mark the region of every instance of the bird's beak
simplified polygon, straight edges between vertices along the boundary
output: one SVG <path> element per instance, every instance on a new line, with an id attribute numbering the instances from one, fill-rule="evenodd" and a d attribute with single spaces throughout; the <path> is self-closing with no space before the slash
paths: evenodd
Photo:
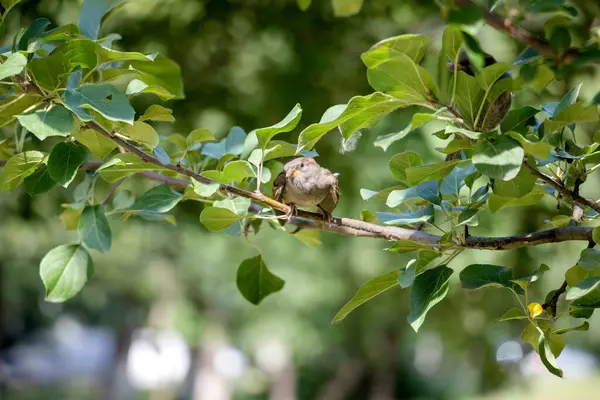
<path id="1" fill-rule="evenodd" d="M 286 177 L 291 179 L 295 178 L 299 170 L 293 169 L 286 173 Z"/>

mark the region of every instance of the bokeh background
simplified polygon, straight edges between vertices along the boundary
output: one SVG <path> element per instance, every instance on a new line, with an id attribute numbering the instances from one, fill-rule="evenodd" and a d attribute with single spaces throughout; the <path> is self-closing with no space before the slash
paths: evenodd
<path id="1" fill-rule="evenodd" d="M 258 308 L 246 302 L 236 290 L 235 271 L 241 260 L 257 253 L 240 238 L 207 231 L 198 221 L 199 204 L 184 202 L 176 210 L 177 224 L 112 219 L 113 247 L 108 255 L 94 254 L 95 274 L 79 295 L 63 304 L 46 303 L 38 269 L 40 258 L 54 246 L 76 240 L 76 234 L 63 231 L 60 203 L 69 201 L 70 191 L 56 189 L 50 194 L 32 198 L 22 190 L 0 195 L 0 399 L 59 399 L 271 399 L 428 399 L 579 398 L 600 389 L 597 361 L 600 350 L 600 325 L 594 315 L 589 333 L 570 333 L 567 346 L 558 361 L 567 376 L 563 381 L 548 374 L 533 351 L 518 339 L 524 324 L 518 321 L 498 323 L 493 321 L 515 304 L 510 294 L 497 288 L 465 293 L 454 273 L 448 298 L 432 309 L 418 335 L 407 325 L 408 291 L 393 289 L 361 307 L 339 324 L 331 325 L 332 318 L 365 280 L 405 265 L 409 258 L 383 251 L 387 242 L 323 234 L 320 247 L 310 247 L 293 237 L 264 228 L 255 239 L 269 268 L 286 281 L 283 291 L 266 299 Z M 248 131 L 277 122 L 298 102 L 305 109 L 301 124 L 285 138 L 295 142 L 300 129 L 318 120 L 328 106 L 346 102 L 351 96 L 370 93 L 360 54 L 380 39 L 404 33 L 423 33 L 434 39 L 425 67 L 435 71 L 443 23 L 434 1 L 367 0 L 358 16 L 334 18 L 329 0 L 315 0 L 307 12 L 300 11 L 293 0 L 130 0 L 105 21 L 103 33 L 116 32 L 123 37 L 115 46 L 123 50 L 164 53 L 182 66 L 186 99 L 169 103 L 178 122 L 158 127 L 161 135 L 206 127 L 222 137 L 235 124 Z M 364 134 L 353 152 L 340 152 L 339 136 L 330 134 L 317 145 L 320 163 L 341 174 L 341 200 L 335 214 L 358 218 L 362 209 L 381 210 L 384 204 L 360 199 L 359 188 L 382 189 L 394 184 L 386 165 L 394 154 L 411 148 L 430 162 L 444 157 L 433 150 L 441 142 L 431 134 L 436 127 L 418 131 L 385 151 L 372 145 L 375 136 L 403 129 L 415 109 L 398 111 Z M 542 261 L 552 268 L 533 289 L 540 303 L 545 293 L 561 284 L 564 272 L 575 263 L 585 243 L 570 243 L 502 252 L 475 251 L 461 255 L 450 265 L 457 270 L 475 261 L 511 266 L 519 276 L 535 270 Z M 485 214 L 473 234 L 505 235 L 543 229 L 544 222 L 556 214 L 555 204 L 548 202 L 524 210 L 504 209 L 494 215 Z M 41 15 L 60 25 L 78 21 L 80 3 L 72 0 L 25 0 L 8 16 L 6 43 L 22 27 Z M 598 89 L 599 70 L 592 68 L 537 93 L 519 93 L 516 106 L 558 100 L 572 85 L 583 82 L 581 97 L 589 100 Z M 523 47 L 485 26 L 477 32 L 483 48 L 501 61 L 511 62 Z M 577 133 L 586 144 L 597 126 L 584 126 Z M 589 180 L 582 189 L 597 193 L 598 180 Z M 149 99 L 137 98 L 133 106 L 143 111 Z"/>

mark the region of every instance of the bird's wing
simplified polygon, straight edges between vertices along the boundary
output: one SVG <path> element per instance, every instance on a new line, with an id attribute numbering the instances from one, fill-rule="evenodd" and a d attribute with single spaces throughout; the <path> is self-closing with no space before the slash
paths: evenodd
<path id="1" fill-rule="evenodd" d="M 330 190 L 328 194 L 325 198 L 319 205 L 322 209 L 331 214 L 337 205 L 339 200 L 339 184 L 337 178 L 331 186 Z"/>
<path id="2" fill-rule="evenodd" d="M 272 188 L 273 194 L 273 198 L 277 201 L 282 202 L 283 200 L 283 194 L 285 186 L 286 180 L 286 176 L 285 171 L 282 171 L 275 179 L 273 182 L 273 186 Z"/>

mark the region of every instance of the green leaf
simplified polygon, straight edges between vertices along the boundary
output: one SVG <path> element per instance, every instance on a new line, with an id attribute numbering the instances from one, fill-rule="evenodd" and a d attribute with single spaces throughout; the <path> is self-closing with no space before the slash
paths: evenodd
<path id="1" fill-rule="evenodd" d="M 38 169 L 32 174 L 24 179 L 24 186 L 27 193 L 32 196 L 43 193 L 47 192 L 53 188 L 57 184 L 49 175 L 47 167 L 44 165 Z"/>
<path id="2" fill-rule="evenodd" d="M 494 213 L 498 211 L 503 208 L 516 207 L 523 207 L 537 205 L 543 196 L 547 194 L 544 189 L 538 188 L 534 188 L 531 192 L 524 196 L 519 198 L 514 198 L 502 197 L 497 195 L 493 193 L 489 196 L 488 203 L 491 212 Z"/>
<path id="3" fill-rule="evenodd" d="M 571 89 L 567 94 L 565 94 L 558 104 L 554 109 L 551 115 L 553 117 L 558 115 L 558 114 L 569 106 L 575 104 L 581 88 L 582 84 L 580 84 Z"/>
<path id="4" fill-rule="evenodd" d="M 36 106 L 42 101 L 42 97 L 36 94 L 30 93 L 24 93 L 16 97 L 10 97 L 3 101 L 0 100 L 0 126 L 4 126 L 16 119 L 17 115 L 34 108 Z"/>
<path id="5" fill-rule="evenodd" d="M 356 293 L 340 310 L 333 319 L 332 323 L 337 323 L 344 319 L 348 314 L 361 305 L 378 295 L 399 284 L 398 281 L 399 271 L 395 270 L 371 279 L 363 284 Z"/>
<path id="6" fill-rule="evenodd" d="M 476 145 L 470 141 L 472 140 L 466 139 L 459 139 L 455 138 L 448 143 L 445 148 L 436 148 L 436 150 L 444 154 L 452 154 L 458 151 L 463 150 L 474 150 Z"/>
<path id="7" fill-rule="evenodd" d="M 63 96 L 65 106 L 75 113 L 82 121 L 90 121 L 92 118 L 85 108 L 92 108 L 110 121 L 122 121 L 132 125 L 135 114 L 135 111 L 131 106 L 127 97 L 113 86 L 108 84 L 92 84 L 85 85 L 75 90 L 68 89 Z"/>
<path id="8" fill-rule="evenodd" d="M 88 157 L 86 148 L 78 144 L 71 142 L 61 142 L 54 146 L 48 158 L 48 171 L 51 178 L 61 184 L 66 184 L 71 181 L 77 172 L 78 168 L 85 162 L 86 162 Z"/>
<path id="9" fill-rule="evenodd" d="M 297 4 L 298 8 L 302 11 L 306 11 L 310 6 L 312 2 L 312 0 L 297 0 Z"/>
<path id="10" fill-rule="evenodd" d="M 433 246 L 409 240 L 398 240 L 387 250 L 394 253 L 402 253 L 400 254 L 421 250 L 430 250 Z"/>
<path id="11" fill-rule="evenodd" d="M 569 316 L 573 317 L 574 318 L 581 318 L 588 319 L 592 316 L 594 312 L 594 308 L 582 308 L 571 306 L 569 308 Z"/>
<path id="12" fill-rule="evenodd" d="M 484 140 L 477 144 L 475 152 L 472 157 L 473 165 L 483 174 L 491 178 L 508 181 L 516 177 L 522 165 L 524 154 L 524 150 L 517 141 L 507 136 L 499 136 L 494 143 Z"/>
<path id="13" fill-rule="evenodd" d="M 164 101 L 173 99 L 175 96 L 161 86 L 155 85 L 148 85 L 142 81 L 138 79 L 133 79 L 127 86 L 125 94 L 131 97 L 141 94 L 154 94 L 161 98 Z"/>
<path id="14" fill-rule="evenodd" d="M 135 155 L 126 153 L 124 154 L 119 154 L 115 156 L 107 162 L 98 168 L 97 172 L 99 173 L 101 178 L 108 182 L 114 182 L 118 180 L 137 173 L 145 171 L 167 171 L 169 170 L 151 163 L 141 162 L 139 158 Z"/>
<path id="15" fill-rule="evenodd" d="M 63 302 L 72 297 L 80 291 L 89 277 L 93 274 L 93 264 L 90 255 L 82 245 L 61 245 L 49 251 L 40 262 L 40 275 L 46 290 L 46 295 L 45 300 L 49 302 Z"/>
<path id="16" fill-rule="evenodd" d="M 70 72 L 71 66 L 63 53 L 59 52 L 53 52 L 50 56 L 43 58 L 35 58 L 30 61 L 29 66 L 29 70 L 33 76 L 33 78 L 37 85 L 48 92 L 53 92 L 57 89 L 65 86 L 67 78 Z"/>
<path id="17" fill-rule="evenodd" d="M 580 258 L 577 264 L 587 271 L 592 271 L 599 267 L 600 267 L 600 249 L 586 248 L 581 253 Z"/>
<path id="18" fill-rule="evenodd" d="M 159 143 L 160 139 L 158 134 L 152 126 L 147 123 L 140 121 L 136 121 L 131 125 L 126 125 L 120 133 L 129 139 L 142 144 L 146 145 L 151 148 L 155 148 Z"/>
<path id="19" fill-rule="evenodd" d="M 95 40 L 98 39 L 99 32 L 102 19 L 111 9 L 120 4 L 123 0 L 85 0 L 81 8 L 80 16 L 78 25 L 81 33 Z"/>
<path id="20" fill-rule="evenodd" d="M 68 63 L 70 71 L 74 66 L 78 66 L 84 69 L 89 69 L 96 68 L 98 64 L 98 57 L 96 53 L 97 45 L 94 41 L 87 39 L 77 39 L 73 40 L 70 40 L 57 47 L 52 54 L 61 54 Z"/>
<path id="21" fill-rule="evenodd" d="M 95 205 L 93 206 L 86 206 L 80 216 L 78 229 L 82 241 L 89 247 L 105 253 L 110 250 L 112 240 L 110 226 L 104 212 L 104 209 L 102 205 Z"/>
<path id="22" fill-rule="evenodd" d="M 136 200 L 129 208 L 129 210 L 136 211 L 144 211 L 154 213 L 165 213 L 174 208 L 183 197 L 181 193 L 175 191 L 168 185 L 164 184 L 155 187 L 147 191 L 138 198 Z"/>
<path id="23" fill-rule="evenodd" d="M 587 105 L 583 102 L 578 102 L 568 106 L 563 109 L 554 116 L 549 124 L 551 131 L 555 128 L 567 125 L 576 122 L 596 122 L 599 118 L 597 105 Z"/>
<path id="24" fill-rule="evenodd" d="M 248 161 L 242 160 L 236 160 L 226 164 L 223 170 L 224 175 L 226 180 L 236 182 L 240 182 L 247 178 L 257 177 L 251 165 Z"/>
<path id="25" fill-rule="evenodd" d="M 360 10 L 362 6 L 363 0 L 331 0 L 333 5 L 334 15 L 337 17 L 344 17 L 351 16 L 357 14 Z"/>
<path id="26" fill-rule="evenodd" d="M 339 126 L 345 123 L 344 136 L 346 139 L 350 137 L 352 133 L 358 129 L 374 126 L 379 120 L 392 111 L 403 106 L 411 105 L 410 103 L 379 92 L 376 92 L 366 96 L 355 96 L 349 101 L 347 106 L 341 114 L 336 118 L 332 120 L 328 120 L 323 117 L 320 123 L 310 125 L 301 132 L 299 136 L 296 154 L 312 149 L 314 146 L 326 133 Z"/>
<path id="27" fill-rule="evenodd" d="M 407 105 L 415 104 L 426 105 L 431 94 L 437 97 L 439 91 L 433 77 L 423 68 L 417 65 L 407 56 L 403 54 L 399 54 L 394 58 L 378 64 L 372 68 L 367 70 L 367 78 L 371 87 L 377 91 L 386 93 L 402 101 Z"/>
<path id="28" fill-rule="evenodd" d="M 452 195 L 458 198 L 461 189 L 465 184 L 465 179 L 470 175 L 476 172 L 475 168 L 470 163 L 469 165 L 461 167 L 458 166 L 454 168 L 446 178 L 444 178 L 440 187 L 440 193 L 443 195 Z"/>
<path id="29" fill-rule="evenodd" d="M 121 69 L 111 68 L 103 71 L 103 77 L 105 81 L 113 80 L 125 76 L 132 76 L 143 82 L 150 87 L 161 87 L 167 92 L 174 95 L 176 99 L 180 99 L 184 98 L 183 87 L 180 66 L 175 62 L 160 54 L 149 56 L 154 59 L 152 62 L 144 61 L 129 61 L 125 62 Z"/>
<path id="30" fill-rule="evenodd" d="M 463 289 L 474 290 L 490 286 L 507 288 L 512 290 L 519 294 L 523 294 L 523 289 L 512 281 L 513 277 L 511 268 L 501 266 L 486 264 L 471 264 L 463 269 L 459 275 Z"/>
<path id="31" fill-rule="evenodd" d="M 600 284 L 600 277 L 592 277 L 579 282 L 569 289 L 566 294 L 566 300 L 570 301 L 580 299 L 594 291 Z"/>
<path id="32" fill-rule="evenodd" d="M 238 221 L 244 218 L 239 216 L 230 210 L 225 208 L 217 207 L 205 207 L 200 216 L 201 223 L 205 225 L 209 230 L 213 231 L 217 231 L 222 230 L 232 225 Z"/>
<path id="33" fill-rule="evenodd" d="M 399 270 L 398 282 L 403 289 L 411 286 L 414 282 L 417 272 L 417 260 L 413 259 L 408 262 L 406 268 Z"/>
<path id="34" fill-rule="evenodd" d="M 405 171 L 407 178 L 407 183 L 410 185 L 415 185 L 428 180 L 440 180 L 447 176 L 454 168 L 456 166 L 469 161 L 467 160 L 452 160 L 439 163 L 422 165 L 407 168 Z"/>
<path id="35" fill-rule="evenodd" d="M 389 169 L 393 177 L 400 182 L 407 183 L 408 179 L 405 171 L 409 168 L 418 166 L 422 165 L 422 160 L 419 154 L 411 151 L 407 151 L 395 155 L 390 159 L 389 164 Z"/>
<path id="36" fill-rule="evenodd" d="M 554 334 L 561 335 L 569 332 L 580 331 L 588 331 L 589 329 L 589 322 L 585 321 L 584 323 L 578 326 L 569 328 L 558 329 L 553 332 Z"/>
<path id="37" fill-rule="evenodd" d="M 202 183 L 192 178 L 190 185 L 194 193 L 203 198 L 206 198 L 211 196 L 218 191 L 220 187 L 219 183 L 215 182 L 208 184 Z"/>
<path id="38" fill-rule="evenodd" d="M 27 151 L 25 152 L 19 153 L 11 157 L 4 166 L 2 175 L 0 177 L 0 189 L 5 192 L 13 190 L 23 182 L 25 178 L 33 174 L 46 155 L 37 151 Z"/>
<path id="39" fill-rule="evenodd" d="M 476 78 L 469 75 L 462 71 L 458 71 L 456 75 L 456 83 L 455 104 L 461 116 L 467 121 L 469 125 L 473 126 L 483 97 L 483 92 L 478 83 Z"/>
<path id="40" fill-rule="evenodd" d="M 431 41 L 431 39 L 423 35 L 406 34 L 385 39 L 375 44 L 367 51 L 361 55 L 362 62 L 369 68 L 374 68 L 379 64 L 402 55 L 407 57 L 417 64 L 421 61 Z"/>
<path id="41" fill-rule="evenodd" d="M 483 12 L 480 7 L 473 3 L 467 3 L 457 8 L 453 8 L 449 10 L 447 17 L 447 21 L 449 24 L 464 25 L 470 25 L 475 24 L 483 18 Z"/>
<path id="42" fill-rule="evenodd" d="M 237 271 L 236 282 L 238 289 L 245 299 L 256 306 L 266 297 L 281 290 L 285 282 L 280 278 L 269 271 L 260 255 L 254 257 L 245 259 L 239 266 Z"/>
<path id="43" fill-rule="evenodd" d="M 521 108 L 511 110 L 501 124 L 501 131 L 505 133 L 510 131 L 514 131 L 520 133 L 527 133 L 527 127 L 535 124 L 535 115 L 540 112 L 538 109 L 530 106 L 526 106 Z"/>
<path id="44" fill-rule="evenodd" d="M 39 38 L 42 35 L 46 28 L 51 22 L 46 18 L 38 18 L 33 21 L 25 31 L 19 40 L 18 49 L 22 51 L 26 51 L 31 40 Z"/>
<path id="45" fill-rule="evenodd" d="M 434 209 L 433 205 L 429 205 L 422 209 L 412 212 L 408 212 L 401 214 L 385 212 L 376 212 L 377 218 L 385 224 L 388 225 L 403 225 L 412 224 L 417 222 L 428 221 L 434 216 Z"/>
<path id="46" fill-rule="evenodd" d="M 115 149 L 117 148 L 117 144 L 92 129 L 85 129 L 75 134 L 75 139 L 80 143 L 86 147 L 96 156 L 100 158 L 104 158 L 109 154 Z"/>
<path id="47" fill-rule="evenodd" d="M 208 143 L 203 145 L 202 154 L 216 159 L 220 159 L 227 154 L 239 156 L 244 150 L 244 144 L 246 140 L 246 134 L 242 128 L 235 126 L 233 126 L 226 137 L 217 143 Z"/>
<path id="48" fill-rule="evenodd" d="M 540 334 L 537 348 L 542 362 L 551 373 L 559 377 L 563 377 L 563 371 L 559 368 L 552 350 L 550 341 L 546 337 L 544 334 Z"/>
<path id="49" fill-rule="evenodd" d="M 18 74 L 23 71 L 23 70 L 27 64 L 27 58 L 22 54 L 17 52 L 10 55 L 0 66 L 0 80 Z"/>
<path id="50" fill-rule="evenodd" d="M 513 198 L 519 198 L 524 196 L 531 192 L 535 185 L 536 179 L 527 169 L 521 169 L 516 177 L 508 181 L 495 180 L 493 186 L 493 191 L 499 196 Z"/>
<path id="51" fill-rule="evenodd" d="M 461 48 L 464 42 L 464 39 L 459 27 L 449 24 L 445 28 L 442 37 L 442 48 L 444 53 L 455 63 L 458 58 Z"/>
<path id="52" fill-rule="evenodd" d="M 598 244 L 600 243 L 600 226 L 593 228 L 593 234 L 592 236 L 595 243 Z"/>
<path id="53" fill-rule="evenodd" d="M 22 126 L 34 134 L 38 139 L 43 140 L 51 136 L 68 136 L 74 128 L 74 121 L 73 116 L 69 111 L 62 107 L 54 106 L 49 111 L 41 110 L 31 113 L 18 115 L 17 117 Z"/>
<path id="54" fill-rule="evenodd" d="M 429 181 L 421 183 L 417 186 L 410 187 L 406 189 L 390 191 L 386 201 L 386 205 L 391 208 L 395 207 L 411 199 L 418 197 L 422 198 L 434 204 L 440 204 L 441 199 L 440 198 L 438 188 L 438 181 Z"/>
<path id="55" fill-rule="evenodd" d="M 506 132 L 506 135 L 511 137 L 519 142 L 523 148 L 526 153 L 534 156 L 542 160 L 547 159 L 553 149 L 553 146 L 546 142 L 540 141 L 533 141 L 524 137 L 520 134 L 514 131 Z"/>
<path id="56" fill-rule="evenodd" d="M 151 120 L 153 121 L 174 122 L 175 118 L 172 116 L 173 111 L 160 105 L 153 104 L 147 108 L 143 115 L 138 119 L 141 121 Z"/>
<path id="57" fill-rule="evenodd" d="M 198 143 L 215 140 L 213 133 L 209 130 L 204 128 L 200 128 L 194 130 L 187 136 L 186 141 L 188 148 Z"/>
<path id="58" fill-rule="evenodd" d="M 299 103 L 294 106 L 294 107 L 283 120 L 276 124 L 269 127 L 257 129 L 255 133 L 260 147 L 265 148 L 266 146 L 273 137 L 278 134 L 288 132 L 294 129 L 297 125 L 302 115 L 302 109 Z"/>
<path id="59" fill-rule="evenodd" d="M 45 40 L 49 41 L 62 40 L 70 40 L 76 38 L 80 38 L 79 30 L 77 26 L 73 24 L 68 24 L 63 26 L 62 26 L 45 32 L 42 36 Z"/>
<path id="60" fill-rule="evenodd" d="M 454 270 L 442 265 L 424 272 L 416 277 L 412 286 L 410 297 L 410 313 L 408 317 L 408 321 L 412 328 L 417 332 L 423 323 L 427 313 L 430 309 L 442 300 L 447 294 L 449 286 L 449 280 Z"/>
<path id="61" fill-rule="evenodd" d="M 522 310 L 514 307 L 505 312 L 498 320 L 498 322 L 503 321 L 512 320 L 519 319 L 517 320 L 524 319 L 528 319 L 528 316 L 524 314 Z"/>

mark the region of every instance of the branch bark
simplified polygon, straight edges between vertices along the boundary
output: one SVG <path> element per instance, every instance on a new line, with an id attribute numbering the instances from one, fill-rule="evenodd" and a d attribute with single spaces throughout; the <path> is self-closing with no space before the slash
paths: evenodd
<path id="1" fill-rule="evenodd" d="M 428 245 L 434 248 L 440 248 L 440 236 L 416 230 L 392 226 L 383 226 L 354 219 L 334 217 L 331 223 L 322 220 L 322 215 L 305 211 L 299 210 L 298 215 L 292 219 L 292 223 L 300 225 L 305 229 L 316 229 L 350 236 L 383 239 L 393 241 L 406 240 Z M 489 237 L 469 236 L 463 244 L 455 244 L 445 246 L 454 248 L 486 250 L 508 250 L 544 244 L 571 241 L 591 241 L 593 228 L 589 227 L 568 226 L 544 231 L 503 237 Z M 137 155 L 144 161 L 173 171 L 203 183 L 214 183 L 211 179 L 179 165 L 171 164 L 164 165 L 157 159 L 94 123 L 88 123 L 88 127 L 113 141 L 126 150 Z M 289 210 L 288 206 L 260 193 L 247 191 L 230 185 L 220 184 L 220 190 L 239 196 L 248 198 L 257 203 L 265 205 L 285 213 Z M 154 172 L 145 171 L 138 174 L 147 178 L 181 188 L 187 187 L 189 180 L 173 178 Z M 563 191 L 565 195 L 571 197 L 573 193 L 527 164 L 524 164 L 537 176 Z M 83 164 L 82 169 L 91 170 L 98 168 L 101 164 L 97 162 Z M 6 163 L 0 160 L 0 167 Z M 581 198 L 588 205 L 589 200 Z M 592 202 L 599 209 L 598 205 Z"/>
<path id="2" fill-rule="evenodd" d="M 585 198 L 575 192 L 570 190 L 552 178 L 540 172 L 536 169 L 530 164 L 526 161 L 524 161 L 523 164 L 533 175 L 540 179 L 544 181 L 549 185 L 556 189 L 562 195 L 571 199 L 575 202 L 580 204 L 591 208 L 600 213 L 600 205 L 591 199 Z"/>
<path id="3" fill-rule="evenodd" d="M 526 29 L 513 23 L 510 19 L 503 18 L 478 5 L 473 0 L 455 0 L 456 6 L 474 5 L 481 9 L 485 23 L 494 28 L 505 33 L 512 38 L 530 47 L 535 49 L 543 56 L 557 59 L 566 62 L 572 61 L 580 52 L 575 49 L 570 49 L 561 54 L 552 48 L 548 42 L 538 37 Z"/>

